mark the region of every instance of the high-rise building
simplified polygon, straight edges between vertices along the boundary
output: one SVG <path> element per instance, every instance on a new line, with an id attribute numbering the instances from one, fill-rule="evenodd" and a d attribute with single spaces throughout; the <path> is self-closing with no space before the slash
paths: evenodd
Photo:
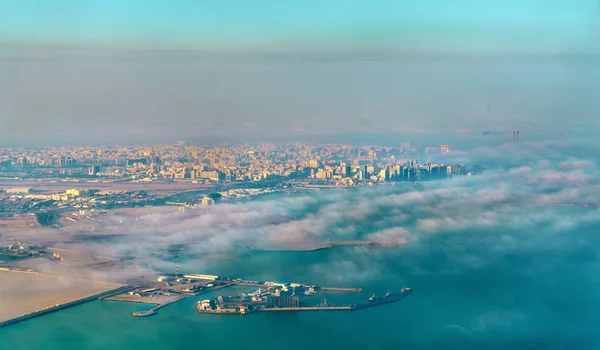
<path id="1" fill-rule="evenodd" d="M 460 165 L 452 165 L 448 167 L 450 170 L 451 175 L 455 176 L 464 175 L 466 174 L 465 169 L 465 167 Z"/>
<path id="2" fill-rule="evenodd" d="M 218 171 L 201 171 L 199 177 L 199 178 L 212 180 L 213 181 L 218 181 L 222 178 L 222 174 Z"/>
<path id="3" fill-rule="evenodd" d="M 62 158 L 59 160 L 59 166 L 62 167 L 71 167 L 75 165 L 75 161 L 72 156 L 68 156 L 64 157 L 60 157 Z"/>
<path id="4" fill-rule="evenodd" d="M 201 202 L 202 205 L 207 206 L 214 205 L 215 201 L 212 198 L 208 197 L 204 197 Z"/>
<path id="5" fill-rule="evenodd" d="M 19 159 L 19 166 L 20 168 L 24 168 L 27 167 L 28 163 L 28 161 L 26 157 L 22 157 L 20 158 Z"/>
<path id="6" fill-rule="evenodd" d="M 144 165 L 148 165 L 149 163 L 147 158 L 134 158 L 130 159 L 127 159 L 127 166 L 133 166 L 137 163 L 143 164 Z"/>
<path id="7" fill-rule="evenodd" d="M 379 181 L 385 181 L 389 179 L 390 177 L 390 175 L 389 168 L 386 167 L 379 172 L 378 177 Z"/>
<path id="8" fill-rule="evenodd" d="M 96 165 L 91 165 L 88 170 L 88 174 L 92 176 L 93 176 L 97 175 L 100 171 L 100 166 Z"/>

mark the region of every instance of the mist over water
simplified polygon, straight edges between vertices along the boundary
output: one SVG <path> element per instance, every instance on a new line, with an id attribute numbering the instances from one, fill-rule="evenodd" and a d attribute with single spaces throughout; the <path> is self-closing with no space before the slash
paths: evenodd
<path id="1" fill-rule="evenodd" d="M 567 138 L 479 147 L 470 152 L 456 152 L 441 160 L 487 163 L 487 170 L 474 176 L 419 184 L 404 184 L 345 190 L 333 190 L 269 196 L 250 202 L 218 205 L 194 211 L 161 209 L 138 220 L 116 222 L 101 229 L 125 235 L 109 242 L 73 243 L 73 247 L 111 256 L 131 254 L 140 258 L 139 264 L 111 274 L 130 277 L 156 270 L 171 272 L 176 262 L 183 272 L 205 273 L 253 279 L 365 288 L 364 294 L 318 294 L 316 302 L 326 297 L 331 304 L 365 300 L 372 292 L 380 294 L 407 285 L 415 292 L 400 302 L 350 313 L 259 314 L 242 317 L 219 317 L 197 314 L 194 308 L 195 297 L 164 308 L 155 317 L 137 320 L 129 315 L 141 306 L 97 301 L 0 330 L 0 335 L 9 348 L 24 349 L 36 344 L 52 344 L 57 347 L 114 348 L 182 348 L 196 341 L 209 348 L 233 348 L 244 338 L 248 349 L 285 344 L 288 348 L 331 347 L 393 349 L 400 347 L 440 349 L 523 348 L 592 349 L 600 347 L 596 326 L 600 317 L 600 239 L 597 233 L 600 228 L 600 170 L 596 162 L 599 152 L 592 140 Z M 305 252 L 260 252 L 247 249 L 246 245 L 270 247 L 332 239 L 363 239 L 388 240 L 403 238 L 407 243 L 393 250 L 351 247 Z M 184 245 L 185 251 L 173 259 L 155 253 L 172 245 Z M 33 334 L 27 347 L 21 341 L 23 333 Z M 235 290 L 214 293 L 229 295 Z"/>
<path id="2" fill-rule="evenodd" d="M 185 300 L 165 308 L 157 315 L 147 319 L 132 318 L 130 313 L 147 307 L 124 303 L 94 302 L 0 330 L 4 343 L 18 349 L 27 349 L 31 345 L 100 349 L 108 347 L 120 349 L 145 347 L 151 349 L 189 347 L 192 342 L 210 348 L 230 348 L 239 345 L 240 339 L 246 339 L 246 348 L 256 349 L 284 344 L 295 350 L 312 346 L 390 349 L 399 347 L 480 349 L 485 348 L 566 348 L 589 349 L 599 346 L 596 331 L 600 301 L 598 295 L 597 234 L 598 225 L 565 231 L 561 242 L 538 248 L 529 247 L 524 243 L 507 253 L 504 230 L 464 231 L 459 235 L 444 234 L 393 250 L 371 250 L 364 248 L 343 248 L 305 253 L 251 253 L 233 260 L 203 264 L 202 271 L 220 274 L 234 274 L 246 277 L 340 286 L 362 286 L 366 292 L 357 295 L 319 294 L 316 299 L 327 297 L 329 304 L 363 300 L 373 292 L 383 294 L 388 288 L 397 289 L 403 285 L 410 285 L 416 291 L 401 302 L 351 313 L 259 314 L 242 317 L 217 317 L 213 315 L 198 315 L 194 308 L 195 300 L 210 297 L 206 295 Z M 511 231 L 518 241 L 529 241 L 528 236 L 549 234 L 543 230 Z M 23 333 L 32 334 L 26 347 L 21 339 Z M 211 294 L 235 294 L 235 289 Z"/>

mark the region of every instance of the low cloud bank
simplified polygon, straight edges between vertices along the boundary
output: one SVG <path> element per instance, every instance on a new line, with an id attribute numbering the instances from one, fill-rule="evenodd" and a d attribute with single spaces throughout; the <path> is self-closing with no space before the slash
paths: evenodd
<path id="1" fill-rule="evenodd" d="M 594 148 L 581 154 L 581 148 L 552 142 L 530 144 L 510 144 L 492 148 L 479 149 L 454 156 L 489 165 L 486 171 L 475 176 L 416 184 L 405 184 L 276 196 L 251 202 L 218 205 L 202 209 L 181 211 L 171 208 L 162 208 L 137 220 L 113 217 L 114 222 L 110 225 L 96 228 L 95 233 L 116 233 L 127 234 L 127 238 L 109 243 L 88 243 L 85 247 L 102 255 L 117 256 L 132 255 L 157 266 L 164 265 L 159 252 L 176 245 L 185 246 L 186 253 L 200 257 L 217 252 L 226 253 L 248 246 L 259 248 L 315 247 L 330 239 L 408 240 L 408 244 L 414 244 L 443 235 L 487 237 L 491 243 L 486 249 L 504 250 L 547 247 L 560 244 L 561 234 L 578 226 L 598 222 L 600 218 L 600 171 L 593 160 L 596 155 Z"/>

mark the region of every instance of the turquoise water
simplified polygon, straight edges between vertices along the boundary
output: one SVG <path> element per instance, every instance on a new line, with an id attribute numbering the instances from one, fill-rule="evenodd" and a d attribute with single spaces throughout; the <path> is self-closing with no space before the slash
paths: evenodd
<path id="1" fill-rule="evenodd" d="M 598 273 L 598 239 L 593 228 L 579 227 L 577 240 L 567 239 L 571 233 L 551 236 L 557 241 L 542 248 L 504 251 L 494 248 L 494 242 L 500 243 L 503 235 L 493 232 L 466 233 L 425 238 L 397 249 L 373 250 L 352 247 L 301 253 L 244 253 L 230 260 L 213 262 L 209 273 L 237 275 L 247 278 L 312 283 L 331 286 L 360 286 L 366 290 L 360 294 L 323 293 L 313 297 L 316 301 L 326 297 L 329 304 L 365 300 L 373 291 L 382 294 L 389 288 L 412 287 L 415 292 L 397 303 L 351 312 L 296 313 L 268 313 L 239 316 L 202 315 L 195 312 L 195 301 L 219 294 L 231 295 L 249 289 L 238 287 L 184 300 L 161 309 L 155 317 L 133 318 L 131 313 L 149 306 L 120 302 L 96 301 L 5 328 L 0 330 L 1 349 L 227 349 L 235 348 L 252 349 L 280 348 L 299 349 L 343 348 L 347 349 L 450 348 L 470 349 L 549 348 L 588 349 L 600 346 L 600 338 L 595 332 L 600 316 L 600 279 Z M 513 237 L 524 236 L 531 233 L 513 233 Z"/>

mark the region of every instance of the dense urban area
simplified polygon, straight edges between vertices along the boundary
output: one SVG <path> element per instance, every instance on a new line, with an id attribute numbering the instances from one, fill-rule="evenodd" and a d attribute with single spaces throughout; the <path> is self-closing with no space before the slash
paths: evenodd
<path id="1" fill-rule="evenodd" d="M 184 141 L 171 145 L 69 147 L 51 147 L 28 149 L 0 149 L 0 178 L 4 180 L 0 187 L 1 212 L 12 213 L 40 212 L 59 209 L 105 209 L 162 205 L 196 206 L 213 204 L 220 200 L 237 200 L 284 190 L 307 188 L 366 186 L 387 182 L 415 182 L 471 175 L 482 170 L 478 165 L 432 163 L 429 159 L 441 159 L 451 151 L 448 145 L 421 147 L 405 143 L 398 147 L 334 145 L 278 144 L 265 143 L 238 145 L 215 145 L 205 146 L 187 145 Z M 43 185 L 49 186 L 44 192 Z"/>
<path id="2" fill-rule="evenodd" d="M 400 147 L 288 144 L 262 144 L 203 146 L 188 145 L 181 141 L 173 145 L 74 147 L 23 149 L 0 149 L 0 282 L 21 286 L 35 298 L 20 299 L 20 292 L 10 294 L 0 309 L 0 328 L 93 300 L 101 299 L 152 304 L 152 308 L 132 314 L 139 317 L 154 315 L 161 308 L 184 298 L 235 286 L 258 288 L 235 296 L 198 299 L 195 311 L 206 314 L 239 314 L 276 311 L 350 311 L 399 301 L 411 292 L 411 288 L 400 288 L 378 296 L 360 296 L 342 304 L 326 302 L 330 292 L 362 292 L 361 288 L 327 287 L 287 282 L 260 282 L 201 274 L 180 273 L 175 262 L 189 253 L 185 244 L 172 244 L 154 249 L 150 256 L 174 267 L 174 273 L 152 269 L 143 275 L 114 273 L 147 265 L 146 257 L 123 251 L 112 251 L 105 255 L 90 251 L 90 244 L 111 244 L 125 238 L 125 223 L 160 213 L 186 212 L 181 218 L 192 218 L 213 208 L 200 208 L 222 202 L 242 201 L 273 193 L 289 193 L 341 187 L 372 186 L 382 183 L 408 183 L 471 175 L 478 171 L 476 166 L 440 162 L 451 151 L 448 145 L 422 148 L 407 144 Z M 286 251 L 305 252 L 342 246 L 369 249 L 394 249 L 406 243 L 406 237 L 338 239 L 330 237 L 308 238 L 285 242 L 242 242 L 238 248 L 249 251 Z M 47 283 L 53 288 L 41 290 L 34 289 L 37 283 Z M 56 278 L 69 278 L 68 283 L 56 283 Z M 318 293 L 324 298 L 310 298 Z"/>

